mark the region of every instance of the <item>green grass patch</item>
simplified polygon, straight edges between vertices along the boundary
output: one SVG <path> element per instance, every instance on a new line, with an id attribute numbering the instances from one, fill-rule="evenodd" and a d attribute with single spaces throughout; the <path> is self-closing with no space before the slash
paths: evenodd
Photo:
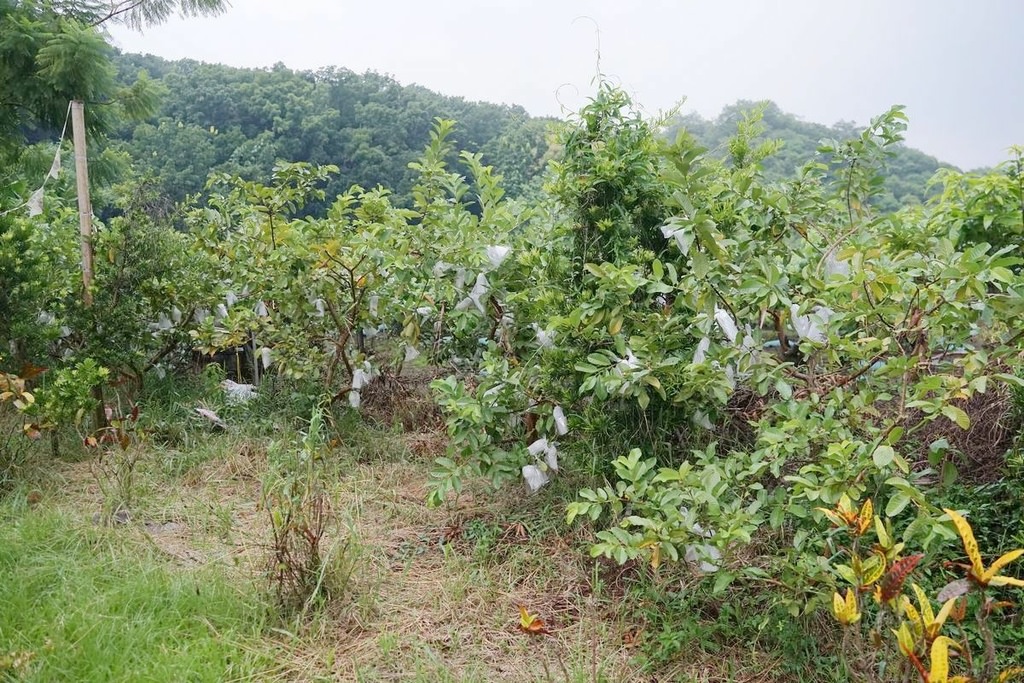
<path id="1" fill-rule="evenodd" d="M 0 558 L 0 668 L 5 665 L 4 655 L 22 655 L 14 679 L 28 681 L 230 681 L 260 679 L 273 666 L 266 651 L 260 654 L 258 638 L 268 616 L 265 600 L 250 585 L 233 584 L 222 568 L 212 567 L 192 571 L 176 570 L 165 565 L 157 550 L 146 547 L 127 529 L 105 529 L 82 525 L 60 514 L 27 512 L 24 516 L 0 515 Z"/>

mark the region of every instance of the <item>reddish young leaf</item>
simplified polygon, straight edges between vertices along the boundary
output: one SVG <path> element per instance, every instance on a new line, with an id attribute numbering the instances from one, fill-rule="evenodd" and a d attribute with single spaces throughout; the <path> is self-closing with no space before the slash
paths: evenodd
<path id="1" fill-rule="evenodd" d="M 966 618 L 967 600 L 964 596 L 956 599 L 956 602 L 950 616 L 953 621 L 958 624 L 962 622 Z"/>
<path id="2" fill-rule="evenodd" d="M 532 635 L 540 635 L 549 633 L 543 620 L 534 614 L 530 614 L 524 606 L 519 605 L 520 619 L 519 628 L 525 633 Z"/>
<path id="3" fill-rule="evenodd" d="M 924 557 L 923 553 L 909 556 L 894 562 L 882 579 L 880 584 L 881 588 L 881 601 L 886 602 L 892 600 L 899 595 L 908 576 Z"/>
<path id="4" fill-rule="evenodd" d="M 19 373 L 22 379 L 29 380 L 33 379 L 46 372 L 49 368 L 41 366 L 37 366 L 30 364 L 28 364 L 23 367 Z"/>

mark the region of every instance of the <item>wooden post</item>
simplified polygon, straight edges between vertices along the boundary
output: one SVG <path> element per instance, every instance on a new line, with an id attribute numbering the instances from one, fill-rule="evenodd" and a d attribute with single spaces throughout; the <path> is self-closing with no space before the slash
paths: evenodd
<path id="1" fill-rule="evenodd" d="M 251 341 L 252 357 L 253 384 L 258 387 L 261 383 L 261 377 L 259 352 L 257 345 L 257 340 L 254 332 L 252 332 L 250 337 Z"/>
<path id="2" fill-rule="evenodd" d="M 92 226 L 92 212 L 89 189 L 84 114 L 84 103 L 78 99 L 71 103 L 72 124 L 75 158 L 77 193 L 80 222 L 81 254 L 83 286 L 83 302 L 86 307 L 91 307 L 93 303 L 92 289 L 93 273 Z"/>
<path id="3" fill-rule="evenodd" d="M 92 216 L 92 210 L 89 189 L 84 113 L 84 101 L 74 100 L 71 104 L 71 111 L 76 173 L 77 194 L 80 222 L 80 234 L 83 289 L 83 305 L 90 309 L 93 305 L 92 285 L 93 281 Z M 107 423 L 103 386 L 100 384 L 92 388 L 92 394 L 97 403 L 95 413 L 96 431 L 107 428 Z"/>

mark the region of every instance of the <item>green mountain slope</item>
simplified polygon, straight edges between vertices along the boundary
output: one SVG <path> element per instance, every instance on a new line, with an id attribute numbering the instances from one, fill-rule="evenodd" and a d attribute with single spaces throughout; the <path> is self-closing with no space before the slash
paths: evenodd
<path id="1" fill-rule="evenodd" d="M 522 107 L 473 102 L 441 95 L 422 87 L 401 85 L 388 76 L 370 72 L 360 75 L 344 69 L 328 68 L 313 72 L 292 70 L 280 65 L 268 70 L 235 68 L 186 60 L 170 61 L 147 55 L 123 54 L 115 58 L 121 80 L 130 81 L 143 68 L 165 90 L 158 113 L 148 121 L 124 126 L 116 135 L 141 172 L 158 175 L 163 191 L 175 201 L 201 189 L 209 172 L 228 172 L 254 179 L 267 179 L 277 159 L 337 165 L 341 170 L 327 189 L 329 198 L 353 185 L 390 187 L 402 199 L 408 196 L 414 174 L 407 167 L 426 145 L 434 117 L 455 119 L 458 148 L 482 154 L 505 175 L 508 191 L 519 194 L 541 172 L 548 149 L 545 132 L 549 120 L 530 117 Z"/>
<path id="2" fill-rule="evenodd" d="M 820 141 L 831 139 L 843 140 L 860 134 L 859 126 L 845 121 L 830 126 L 804 121 L 794 115 L 784 112 L 773 102 L 762 103 L 741 101 L 727 107 L 714 119 L 706 119 L 695 113 L 677 117 L 667 128 L 666 134 L 673 137 L 683 128 L 710 149 L 724 152 L 727 139 L 735 133 L 737 124 L 745 113 L 763 105 L 764 138 L 782 140 L 781 150 L 764 161 L 764 173 L 770 178 L 789 177 L 802 165 L 816 156 Z M 876 202 L 879 208 L 890 210 L 904 204 L 923 202 L 929 195 L 926 184 L 939 168 L 952 166 L 913 148 L 901 145 L 887 164 L 885 192 Z"/>
<path id="3" fill-rule="evenodd" d="M 137 172 L 154 174 L 167 197 L 178 201 L 202 188 L 210 171 L 237 174 L 254 179 L 267 179 L 276 160 L 301 161 L 338 165 L 340 172 L 327 188 L 329 198 L 355 184 L 370 187 L 380 184 L 393 189 L 400 203 L 408 200 L 413 174 L 407 167 L 425 145 L 435 116 L 457 120 L 456 142 L 461 149 L 480 153 L 504 175 L 507 192 L 516 196 L 535 186 L 551 152 L 547 130 L 554 119 L 531 117 L 522 107 L 468 101 L 439 94 L 417 85 L 402 85 L 389 76 L 371 72 L 360 74 L 334 67 L 313 71 L 297 71 L 278 65 L 270 69 L 245 69 L 188 60 L 171 61 L 149 55 L 123 54 L 115 56 L 120 81 L 128 83 L 144 69 L 164 92 L 158 112 L 148 122 L 125 124 L 114 138 L 134 161 Z M 847 122 L 829 126 L 804 121 L 769 102 L 764 105 L 765 138 L 781 139 L 782 149 L 763 163 L 768 178 L 785 178 L 814 156 L 821 140 L 856 135 L 857 127 Z M 877 202 L 882 209 L 927 199 L 927 182 L 943 163 L 913 148 L 900 147 L 887 168 L 887 193 Z M 743 113 L 759 105 L 742 101 L 725 108 L 713 121 L 694 114 L 677 117 L 665 132 L 671 136 L 684 127 L 714 153 L 722 151 Z"/>

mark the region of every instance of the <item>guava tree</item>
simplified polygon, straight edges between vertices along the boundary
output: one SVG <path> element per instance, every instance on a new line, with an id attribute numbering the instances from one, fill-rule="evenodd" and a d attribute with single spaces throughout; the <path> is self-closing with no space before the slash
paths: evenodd
<path id="1" fill-rule="evenodd" d="M 950 219 L 959 200 L 952 190 L 929 206 L 879 213 L 872 204 L 889 150 L 900 141 L 906 119 L 898 106 L 878 117 L 855 139 L 829 142 L 791 181 L 765 182 L 760 163 L 779 146 L 760 139 L 756 114 L 743 119 L 722 160 L 710 156 L 683 133 L 672 145 L 659 144 L 653 125 L 632 112 L 622 93 L 605 87 L 567 128 L 552 188 L 559 202 L 549 220 L 526 227 L 527 243 L 513 249 L 501 305 L 512 322 L 507 345 L 489 343 L 472 381 L 450 378 L 436 385 L 453 437 L 451 453 L 438 461 L 432 500 L 438 504 L 470 478 L 485 474 L 496 484 L 521 474 L 536 489 L 559 472 L 558 449 L 573 449 L 572 425 L 611 422 L 630 432 L 636 449 L 609 463 L 590 463 L 610 483 L 583 491 L 568 509 L 568 519 L 587 518 L 600 524 L 593 552 L 623 560 L 644 557 L 654 565 L 701 551 L 714 556 L 768 528 L 787 532 L 795 551 L 782 565 L 796 577 L 821 577 L 826 573 L 804 545 L 822 516 L 815 508 L 873 496 L 887 517 L 912 515 L 907 535 L 927 545 L 952 536 L 924 494 L 939 479 L 955 476 L 946 442 L 929 440 L 929 425 L 938 420 L 969 429 L 968 401 L 1016 380 L 1021 338 L 1012 329 L 1022 303 L 1016 253 L 961 234 L 970 223 Z M 1016 207 L 1015 185 L 999 181 L 1000 201 Z"/>

